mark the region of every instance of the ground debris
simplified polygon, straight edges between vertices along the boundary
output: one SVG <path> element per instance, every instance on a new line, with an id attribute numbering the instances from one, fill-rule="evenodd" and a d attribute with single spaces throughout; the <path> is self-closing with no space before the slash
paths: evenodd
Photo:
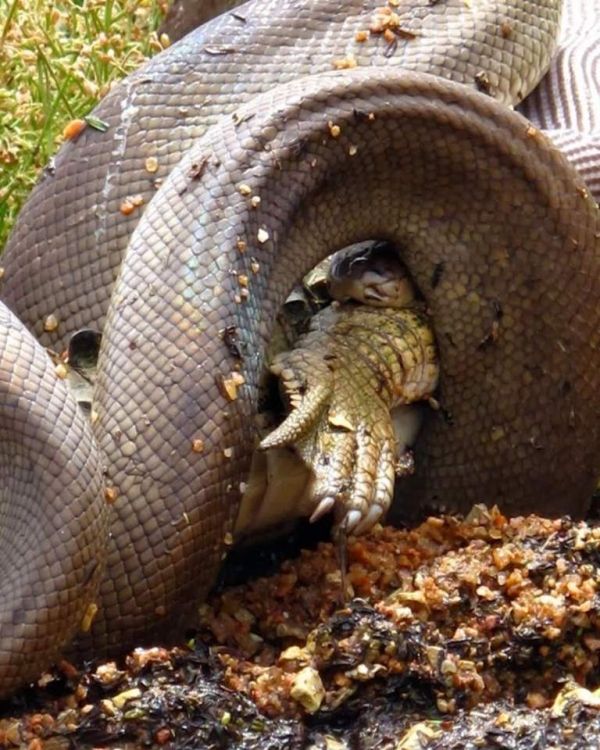
<path id="1" fill-rule="evenodd" d="M 27 747 L 34 737 L 40 739 L 43 750 L 107 748 L 126 750 L 141 748 L 238 748 L 242 750 L 273 750 L 302 748 L 305 732 L 300 723 L 282 719 L 266 719 L 247 697 L 235 694 L 214 678 L 217 673 L 205 649 L 177 648 L 170 650 L 154 648 L 136 650 L 126 661 L 126 670 L 89 667 L 78 677 L 67 682 L 57 679 L 48 681 L 44 689 L 29 691 L 4 704 L 4 718 L 0 720 L 0 747 Z M 26 707 L 19 718 L 15 718 L 19 704 Z"/>
<path id="2" fill-rule="evenodd" d="M 420 709 L 409 701 L 400 700 L 378 699 L 367 712 L 360 713 L 352 731 L 346 734 L 347 744 L 343 747 L 364 750 L 556 750 L 572 750 L 595 749 L 600 747 L 600 710 L 580 700 L 570 702 L 567 711 L 560 715 L 554 715 L 551 709 L 532 710 L 504 700 L 467 710 L 462 710 L 452 717 Z"/>
<path id="3" fill-rule="evenodd" d="M 432 518 L 413 531 L 382 529 L 348 544 L 348 579 L 357 597 L 344 609 L 337 609 L 339 586 L 334 551 L 327 545 L 284 564 L 278 575 L 224 591 L 205 608 L 204 623 L 223 646 L 217 655 L 225 669 L 225 684 L 250 696 L 267 715 L 301 716 L 304 712 L 290 693 L 297 673 L 308 667 L 317 671 L 325 690 L 320 711 L 333 711 L 368 684 L 375 693 L 394 675 L 428 685 L 436 708 L 446 714 L 508 696 L 533 708 L 550 706 L 563 681 L 573 674 L 582 686 L 597 687 L 600 662 L 600 579 L 597 564 L 600 547 L 600 529 L 562 519 L 546 520 L 534 516 L 509 520 L 496 510 L 476 509 L 466 521 L 449 518 Z"/>
<path id="4" fill-rule="evenodd" d="M 348 581 L 355 597 L 340 609 L 340 575 L 334 545 L 323 543 L 280 565 L 276 573 L 220 590 L 202 607 L 198 631 L 185 647 L 138 649 L 122 662 L 91 666 L 79 673 L 68 663 L 4 705 L 0 722 L 0 747 L 69 748 L 221 748 L 397 750 L 472 748 L 553 748 L 600 747 L 600 693 L 596 690 L 600 681 L 600 529 L 596 524 L 535 517 L 506 519 L 499 511 L 476 507 L 467 519 L 434 516 L 412 531 L 378 527 L 367 536 L 348 540 Z"/>

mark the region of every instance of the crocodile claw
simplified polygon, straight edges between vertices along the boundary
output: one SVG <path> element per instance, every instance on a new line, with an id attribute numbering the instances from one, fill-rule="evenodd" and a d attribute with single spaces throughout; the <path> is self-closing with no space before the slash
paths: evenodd
<path id="1" fill-rule="evenodd" d="M 336 305 L 324 310 L 313 319 L 311 331 L 301 338 L 294 349 L 276 356 L 270 370 L 279 377 L 281 394 L 289 412 L 287 419 L 260 443 L 263 450 L 284 445 L 291 446 L 311 472 L 310 493 L 312 508 L 309 519 L 314 522 L 329 512 L 334 512 L 335 527 L 347 533 L 365 533 L 386 514 L 393 498 L 398 446 L 403 453 L 406 445 L 395 434 L 391 411 L 396 406 L 429 396 L 437 383 L 437 363 L 432 334 L 422 317 L 412 310 L 378 309 L 353 305 Z"/>

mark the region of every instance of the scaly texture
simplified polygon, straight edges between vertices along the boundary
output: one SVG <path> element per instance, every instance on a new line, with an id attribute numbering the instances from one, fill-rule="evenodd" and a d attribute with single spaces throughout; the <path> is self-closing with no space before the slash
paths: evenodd
<path id="1" fill-rule="evenodd" d="M 110 94 L 96 113 L 110 125 L 104 134 L 89 129 L 63 150 L 25 208 L 5 258 L 3 296 L 30 328 L 42 335 L 44 316 L 54 312 L 60 325 L 41 339 L 58 349 L 79 326 L 101 325 L 124 248 L 130 243 L 113 296 L 101 357 L 95 430 L 115 502 L 108 557 L 93 634 L 79 648 L 115 651 L 162 630 L 172 633 L 213 580 L 233 518 L 254 439 L 252 420 L 262 353 L 275 313 L 296 278 L 328 253 L 350 242 L 379 237 L 397 243 L 431 310 L 441 351 L 443 411 L 422 436 L 416 481 L 404 507 L 435 501 L 463 506 L 477 500 L 502 501 L 508 509 L 581 512 L 594 482 L 599 444 L 597 370 L 600 219 L 582 181 L 542 135 L 496 101 L 457 85 L 477 81 L 506 104 L 526 93 L 549 62 L 559 2 L 516 0 L 481 3 L 417 1 L 401 5 L 402 27 L 416 33 L 390 46 L 380 34 L 356 43 L 355 33 L 369 26 L 375 3 L 300 2 L 256 1 L 198 31 L 156 59 Z M 50 660 L 53 650 L 39 651 L 40 640 L 17 632 L 4 588 L 0 592 L 0 631 L 30 675 L 32 658 Z M 141 209 L 126 216 L 119 211 L 126 196 L 139 193 L 147 203 L 155 192 L 154 178 L 165 180 L 128 242 Z M 2 504 L 6 520 L 31 513 L 32 497 L 18 492 Z M 26 366 L 2 356 L 4 380 L 16 374 L 24 390 L 33 391 Z M 61 595 L 61 573 L 72 556 L 65 545 L 46 585 Z M 300 74 L 324 72 L 353 53 L 360 68 L 298 80 Z M 62 507 L 55 514 L 86 554 L 90 548 Z M 245 381 L 232 401 L 224 384 L 241 374 Z M 41 419 L 60 442 L 63 428 L 58 418 Z M 262 199 L 257 208 L 238 189 L 243 181 Z M 57 640 L 67 639 L 78 617 L 66 619 Z M 4 693 L 16 684 L 6 671 L 0 678 Z M 71 469 L 82 465 L 80 452 L 73 452 Z M 148 169 L 147 158 L 157 158 L 158 172 Z M 43 445 L 42 457 L 53 455 L 53 447 Z M 82 435 L 79 451 L 92 450 Z M 0 581 L 11 571 L 3 562 Z M 424 73 L 450 77 L 452 84 Z"/>
<path id="2" fill-rule="evenodd" d="M 94 112 L 110 126 L 106 134 L 89 128 L 74 142 L 64 147 L 22 211 L 3 258 L 2 298 L 43 343 L 59 350 L 73 332 L 83 327 L 102 327 L 124 250 L 140 217 L 141 208 L 126 216 L 119 211 L 128 196 L 140 195 L 147 204 L 155 194 L 157 181 L 164 179 L 186 151 L 218 118 L 260 93 L 302 76 L 332 70 L 335 62 L 353 57 L 359 66 L 426 72 L 471 85 L 483 71 L 497 100 L 512 104 L 528 93 L 548 66 L 554 47 L 561 0 L 488 0 L 472 8 L 462 0 L 446 0 L 433 5 L 427 0 L 404 0 L 400 9 L 403 27 L 417 34 L 414 39 L 400 39 L 393 54 L 382 35 L 373 35 L 365 42 L 355 42 L 356 31 L 369 29 L 379 0 L 345 2 L 341 11 L 338 0 L 304 0 L 300 4 L 285 0 L 257 0 L 204 26 L 155 58 L 113 90 Z M 44 318 L 51 313 L 57 316 L 60 324 L 54 332 L 44 332 Z M 157 158 L 158 171 L 150 172 L 145 169 L 146 158 Z"/>
<path id="3" fill-rule="evenodd" d="M 520 108 L 523 114 L 544 131 L 577 168 L 597 202 L 600 202 L 600 22 L 600 2 L 596 0 L 572 0 L 566 3 L 558 50 L 551 67 L 540 86 L 530 95 Z"/>
<path id="4" fill-rule="evenodd" d="M 442 410 L 418 445 L 416 486 L 408 503 L 440 499 L 462 507 L 484 497 L 517 511 L 537 507 L 542 496 L 547 512 L 581 512 L 594 483 L 598 436 L 594 405 L 599 397 L 591 368 L 599 332 L 594 320 L 599 280 L 597 256 L 599 213 L 562 157 L 522 119 L 491 100 L 436 78 L 360 70 L 305 79 L 254 100 L 202 139 L 174 169 L 134 233 L 117 288 L 105 338 L 97 407 L 99 444 L 109 458 L 108 481 L 120 491 L 108 564 L 113 574 L 104 580 L 102 597 L 106 615 L 95 630 L 100 639 L 121 638 L 117 621 L 139 637 L 146 633 L 149 613 L 183 614 L 179 604 L 198 583 L 197 571 L 218 564 L 223 530 L 228 528 L 255 436 L 252 420 L 262 353 L 274 315 L 294 280 L 332 249 L 371 237 L 384 237 L 404 248 L 404 258 L 427 301 L 440 343 Z M 221 385 L 240 369 L 245 381 L 235 401 L 226 399 Z M 237 188 L 243 183 L 262 199 L 258 208 Z M 248 279 L 249 297 L 242 300 L 240 278 Z M 573 275 L 586 281 L 573 298 Z M 193 452 L 194 440 L 204 443 L 204 453 Z M 341 129 L 338 138 L 331 135 L 330 120 Z M 578 268 L 571 268 L 576 240 Z"/>
<path id="5" fill-rule="evenodd" d="M 293 349 L 278 354 L 269 365 L 270 372 L 279 377 L 280 386 L 290 413 L 282 423 L 261 441 L 261 448 L 293 446 L 306 466 L 313 470 L 307 482 L 314 509 L 308 514 L 316 519 L 335 506 L 336 522 L 349 532 L 361 533 L 372 527 L 389 508 L 393 496 L 397 452 L 391 409 L 429 398 L 437 387 L 438 365 L 433 334 L 425 316 L 414 307 L 392 308 L 334 304 L 313 317 L 309 331 L 296 342 Z"/>
<path id="6" fill-rule="evenodd" d="M 170 5 L 168 12 L 159 30 L 159 34 L 166 33 L 172 43 L 176 41 L 217 15 L 240 5 L 242 0 L 201 0 L 201 2 L 190 2 L 190 0 L 174 0 Z"/>
<path id="7" fill-rule="evenodd" d="M 56 377 L 52 364 L 46 353 L 7 309 L 0 308 L 0 349 L 2 353 L 0 415 L 0 611 L 0 692 L 5 692 L 37 676 L 75 634 L 95 596 L 105 557 L 108 528 L 108 510 L 103 493 L 100 456 L 93 442 L 90 428 L 63 381 Z"/>

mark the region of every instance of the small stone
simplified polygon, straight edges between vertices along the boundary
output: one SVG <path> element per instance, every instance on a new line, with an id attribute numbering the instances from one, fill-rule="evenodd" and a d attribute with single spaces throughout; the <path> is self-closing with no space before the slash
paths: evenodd
<path id="1" fill-rule="evenodd" d="M 437 739 L 443 733 L 435 722 L 424 722 L 426 721 L 415 724 L 406 731 L 395 746 L 395 750 L 422 750 L 425 746 L 424 741 Z"/>
<path id="2" fill-rule="evenodd" d="M 104 714 L 111 717 L 116 716 L 117 710 L 113 702 L 109 699 L 102 699 L 100 702 L 101 709 Z"/>
<path id="3" fill-rule="evenodd" d="M 130 215 L 134 211 L 135 207 L 129 199 L 126 199 L 121 202 L 119 209 L 122 214 L 126 216 Z"/>
<path id="4" fill-rule="evenodd" d="M 104 494 L 105 500 L 108 504 L 112 504 L 116 501 L 118 494 L 116 488 L 112 487 L 105 487 Z"/>
<path id="5" fill-rule="evenodd" d="M 49 314 L 44 318 L 43 323 L 43 328 L 45 332 L 54 332 L 58 329 L 59 323 L 57 316 L 53 314 Z"/>
<path id="6" fill-rule="evenodd" d="M 192 441 L 192 451 L 196 453 L 202 453 L 204 450 L 204 441 L 201 439 L 197 438 Z"/>
<path id="7" fill-rule="evenodd" d="M 230 401 L 236 401 L 238 393 L 238 388 L 245 383 L 245 379 L 241 373 L 234 371 L 227 376 L 222 377 L 217 381 L 222 394 Z"/>
<path id="8" fill-rule="evenodd" d="M 333 67 L 338 70 L 352 69 L 357 67 L 357 61 L 352 55 L 348 55 L 347 57 L 339 59 L 334 60 Z"/>
<path id="9" fill-rule="evenodd" d="M 134 700 L 142 696 L 142 691 L 136 687 L 124 691 L 113 697 L 112 700 L 113 704 L 119 709 L 122 709 L 127 702 Z"/>
<path id="10" fill-rule="evenodd" d="M 137 194 L 133 196 L 129 196 L 124 199 L 120 205 L 120 212 L 126 216 L 131 214 L 137 207 L 141 206 L 144 202 L 143 196 L 141 194 Z"/>
<path id="11" fill-rule="evenodd" d="M 122 678 L 125 673 L 117 668 L 116 662 L 112 661 L 99 665 L 93 675 L 95 680 L 104 686 L 112 686 Z"/>
<path id="12" fill-rule="evenodd" d="M 293 699 L 302 705 L 303 708 L 310 714 L 315 713 L 320 707 L 325 697 L 325 689 L 319 674 L 317 670 L 312 667 L 308 666 L 298 672 L 293 681 L 290 692 Z"/>
<path id="13" fill-rule="evenodd" d="M 309 658 L 307 650 L 298 646 L 291 646 L 282 651 L 279 657 L 279 661 L 295 661 L 306 662 Z"/>
<path id="14" fill-rule="evenodd" d="M 567 709 L 574 704 L 578 703 L 596 709 L 600 708 L 600 690 L 590 691 L 573 682 L 569 682 L 558 694 L 552 706 L 551 714 L 554 718 L 558 718 L 564 715 Z"/>

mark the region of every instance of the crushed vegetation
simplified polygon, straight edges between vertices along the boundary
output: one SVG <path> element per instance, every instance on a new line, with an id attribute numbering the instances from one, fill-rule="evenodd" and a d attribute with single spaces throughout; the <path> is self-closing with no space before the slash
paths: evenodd
<path id="1" fill-rule="evenodd" d="M 378 527 L 366 537 L 349 540 L 347 580 L 355 598 L 340 608 L 340 577 L 335 546 L 325 541 L 278 566 L 277 572 L 241 584 L 225 586 L 201 607 L 197 630 L 185 645 L 175 649 L 137 649 L 123 661 L 92 665 L 80 672 L 67 663 L 3 706 L 0 728 L 0 747 L 57 748 L 224 748 L 416 750 L 428 748 L 572 748 L 594 745 L 600 738 L 600 527 L 593 523 L 535 517 L 507 519 L 499 511 L 476 507 L 467 519 L 432 517 L 412 531 Z M 254 566 L 256 552 L 247 552 L 245 569 Z"/>
<path id="2" fill-rule="evenodd" d="M 355 599 L 339 610 L 340 578 L 334 545 L 322 543 L 315 552 L 303 552 L 297 560 L 285 562 L 277 575 L 223 592 L 201 609 L 210 642 L 218 640 L 226 685 L 251 697 L 266 714 L 297 716 L 335 710 L 357 692 L 395 676 L 429 684 L 437 709 L 446 714 L 509 695 L 534 708 L 551 706 L 559 684 L 573 675 L 582 686 L 597 687 L 600 663 L 600 577 L 597 566 L 600 552 L 600 529 L 562 519 L 552 520 L 535 517 L 507 519 L 499 511 L 476 507 L 464 522 L 452 517 L 432 517 L 412 531 L 380 527 L 367 536 L 350 540 L 347 553 L 349 564 L 347 578 Z"/>
<path id="3" fill-rule="evenodd" d="M 71 122 L 83 118 L 117 81 L 139 66 L 145 59 L 169 44 L 168 36 L 158 37 L 156 30 L 167 9 L 168 0 L 58 0 L 52 4 L 44 0 L 3 0 L 0 4 L 0 250 L 4 245 L 19 209 L 36 181 L 40 171 L 49 161 L 64 138 L 68 136 Z"/>
<path id="4" fill-rule="evenodd" d="M 597 524 L 537 518 L 507 519 L 498 512 L 477 508 L 466 521 L 450 517 L 432 518 L 413 531 L 378 528 L 366 537 L 349 541 L 347 578 L 353 599 L 340 608 L 341 579 L 335 547 L 326 542 L 283 563 L 274 574 L 221 589 L 201 608 L 197 633 L 178 649 L 138 649 L 121 661 L 75 667 L 65 662 L 0 707 L 0 747 L 32 750 L 174 748 L 260 750 L 428 750 L 600 748 L 600 529 Z M 121 78 L 169 43 L 156 33 L 168 0 L 5 0 L 0 6 L 0 249 L 4 244 L 22 202 L 62 140 L 73 134 L 98 100 Z M 386 33 L 391 47 L 404 30 L 394 27 L 394 16 L 387 9 L 379 24 L 356 39 L 365 42 L 370 34 Z M 251 551 L 243 568 L 258 567 Z"/>

